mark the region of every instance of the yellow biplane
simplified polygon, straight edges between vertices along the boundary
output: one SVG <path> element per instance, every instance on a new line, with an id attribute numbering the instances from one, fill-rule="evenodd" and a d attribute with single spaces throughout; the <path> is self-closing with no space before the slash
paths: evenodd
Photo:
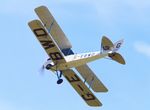
<path id="1" fill-rule="evenodd" d="M 62 75 L 63 75 L 77 92 L 82 98 L 89 106 L 101 106 L 102 104 L 91 91 L 90 88 L 95 92 L 107 92 L 108 90 L 89 67 L 87 64 L 88 63 L 95 60 L 102 58 L 106 58 L 107 57 L 118 62 L 122 64 L 126 64 L 122 56 L 118 53 L 117 54 L 118 49 L 122 46 L 123 40 L 119 40 L 119 41 L 113 44 L 108 38 L 104 36 L 102 37 L 101 50 L 99 51 L 86 53 L 74 54 L 75 53 L 71 50 L 72 46 L 68 39 L 66 37 L 62 30 L 57 23 L 54 18 L 49 11 L 47 7 L 43 6 L 40 6 L 35 9 L 36 14 L 37 14 L 40 19 L 41 20 L 33 20 L 28 23 L 29 26 L 42 46 L 45 50 L 49 57 L 48 59 L 43 66 L 43 70 L 44 69 L 50 70 L 57 74 L 58 79 L 57 84 L 61 84 L 63 82 Z M 80 73 L 84 80 L 85 81 L 82 81 L 72 68 L 74 68 Z M 87 87 L 85 83 L 89 84 L 89 88 Z"/>

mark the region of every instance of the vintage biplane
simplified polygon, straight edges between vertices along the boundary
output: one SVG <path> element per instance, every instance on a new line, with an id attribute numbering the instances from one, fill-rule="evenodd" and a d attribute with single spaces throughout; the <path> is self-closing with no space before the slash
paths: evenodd
<path id="1" fill-rule="evenodd" d="M 77 92 L 89 106 L 101 106 L 102 104 L 95 96 L 91 91 L 90 89 L 91 87 L 94 92 L 107 92 L 108 90 L 92 71 L 87 64 L 88 63 L 95 60 L 102 58 L 106 58 L 107 57 L 118 62 L 122 64 L 126 64 L 122 56 L 118 53 L 117 54 L 118 49 L 122 46 L 123 40 L 119 40 L 119 41 L 113 44 L 107 37 L 103 36 L 101 42 L 101 50 L 99 51 L 86 53 L 76 54 L 71 50 L 72 46 L 69 41 L 66 37 L 62 30 L 57 23 L 54 18 L 49 11 L 47 7 L 43 6 L 40 6 L 35 9 L 36 14 L 37 14 L 40 19 L 41 20 L 33 20 L 28 23 L 29 26 L 42 46 L 45 50 L 49 57 L 45 64 L 43 65 L 43 69 L 51 70 L 52 71 L 57 74 L 58 79 L 57 84 L 61 84 L 63 81 L 61 77 L 63 75 Z M 85 81 L 82 81 L 72 68 L 74 68 L 80 73 L 84 80 Z M 89 88 L 87 87 L 85 83 L 89 84 Z"/>

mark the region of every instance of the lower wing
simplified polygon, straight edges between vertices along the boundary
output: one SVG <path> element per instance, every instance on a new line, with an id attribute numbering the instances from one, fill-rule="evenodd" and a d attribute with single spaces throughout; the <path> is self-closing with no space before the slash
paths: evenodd
<path id="1" fill-rule="evenodd" d="M 77 70 L 89 85 L 93 90 L 93 91 L 98 92 L 107 92 L 108 90 L 103 84 L 97 77 L 93 72 L 88 66 L 86 63 L 85 65 L 83 65 L 75 68 L 77 69 Z"/>
<path id="2" fill-rule="evenodd" d="M 77 75 L 73 70 L 69 69 L 67 70 L 62 71 L 64 76 L 72 86 L 82 98 L 89 106 L 102 106 L 101 102 L 97 99 L 94 95 L 83 82 Z"/>
<path id="3" fill-rule="evenodd" d="M 29 22 L 29 26 L 33 32 L 40 43 L 45 50 L 46 52 L 54 63 L 62 63 L 66 62 L 64 58 L 64 55 L 63 54 L 56 43 L 52 37 L 45 29 L 42 23 L 38 20 L 34 20 Z"/>

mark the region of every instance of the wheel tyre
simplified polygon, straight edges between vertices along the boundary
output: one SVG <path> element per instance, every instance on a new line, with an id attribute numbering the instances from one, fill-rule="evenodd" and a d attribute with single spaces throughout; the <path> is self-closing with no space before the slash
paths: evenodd
<path id="1" fill-rule="evenodd" d="M 57 84 L 61 84 L 63 81 L 63 79 L 59 79 L 57 82 Z"/>
<path id="2" fill-rule="evenodd" d="M 48 70 L 50 69 L 52 65 L 50 64 L 49 63 L 46 67 L 47 71 Z"/>

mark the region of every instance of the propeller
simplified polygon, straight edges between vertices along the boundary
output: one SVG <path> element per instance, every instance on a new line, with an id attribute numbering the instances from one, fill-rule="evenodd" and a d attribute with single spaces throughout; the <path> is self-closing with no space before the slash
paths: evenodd
<path id="1" fill-rule="evenodd" d="M 44 65 L 42 65 L 39 70 L 39 73 L 42 75 L 44 75 L 45 69 Z"/>
<path id="2" fill-rule="evenodd" d="M 55 72 L 57 76 L 58 80 L 57 79 L 57 84 L 61 84 L 63 81 L 63 79 L 61 79 L 62 75 L 62 71 L 59 71 L 55 70 Z M 39 73 L 42 75 L 44 75 L 45 71 L 45 69 L 48 69 L 43 65 L 42 65 L 39 70 Z"/>

